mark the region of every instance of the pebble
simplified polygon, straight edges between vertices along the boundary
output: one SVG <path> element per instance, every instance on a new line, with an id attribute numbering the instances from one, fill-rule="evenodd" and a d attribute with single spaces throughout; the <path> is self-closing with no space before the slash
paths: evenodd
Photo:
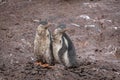
<path id="1" fill-rule="evenodd" d="M 34 70 L 30 73 L 33 75 L 38 74 L 38 71 Z"/>

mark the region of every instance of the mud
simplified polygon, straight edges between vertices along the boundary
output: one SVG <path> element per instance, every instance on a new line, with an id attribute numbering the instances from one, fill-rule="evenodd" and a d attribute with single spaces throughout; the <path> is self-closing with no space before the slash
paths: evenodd
<path id="1" fill-rule="evenodd" d="M 120 7 L 120 1 L 118 0 L 43 0 L 45 1 L 39 0 L 0 0 L 0 80 L 67 80 L 65 79 L 72 80 L 119 80 L 120 78 Z M 36 27 L 39 25 L 38 22 L 40 20 L 44 20 L 46 19 L 50 22 L 55 24 L 52 28 L 51 26 L 51 31 L 53 31 L 57 25 L 57 24 L 61 23 L 65 23 L 70 29 L 67 33 L 70 37 L 75 45 L 79 67 L 74 69 L 64 69 L 64 66 L 57 64 L 50 69 L 46 68 L 43 68 L 39 66 L 34 64 L 33 43 L 33 39 L 34 41 Z"/>

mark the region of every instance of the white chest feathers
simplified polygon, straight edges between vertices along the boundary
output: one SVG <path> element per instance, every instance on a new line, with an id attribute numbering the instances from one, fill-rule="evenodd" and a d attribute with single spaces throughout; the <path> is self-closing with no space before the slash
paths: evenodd
<path id="1" fill-rule="evenodd" d="M 67 66 L 68 65 L 70 64 L 68 54 L 68 42 L 66 38 L 64 37 L 63 37 L 65 42 L 64 42 L 67 47 L 67 49 L 63 55 L 63 58 Z"/>
<path id="2" fill-rule="evenodd" d="M 62 48 L 62 44 L 63 44 L 62 38 L 58 41 L 54 41 L 53 44 L 53 54 L 56 61 L 59 62 L 60 61 L 58 53 L 61 48 Z"/>

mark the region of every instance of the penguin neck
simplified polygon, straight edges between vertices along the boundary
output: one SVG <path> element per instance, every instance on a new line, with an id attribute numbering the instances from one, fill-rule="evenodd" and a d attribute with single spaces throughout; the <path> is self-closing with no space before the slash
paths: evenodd
<path id="1" fill-rule="evenodd" d="M 60 43 L 60 42 L 62 39 L 62 34 L 58 34 L 60 35 L 56 35 L 54 38 L 54 39 L 56 43 Z"/>

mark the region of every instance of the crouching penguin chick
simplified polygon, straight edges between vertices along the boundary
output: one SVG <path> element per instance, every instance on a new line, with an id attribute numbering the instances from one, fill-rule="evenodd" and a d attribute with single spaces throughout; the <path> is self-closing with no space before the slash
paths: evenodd
<path id="1" fill-rule="evenodd" d="M 75 48 L 71 40 L 67 34 L 64 32 L 68 30 L 64 24 L 59 25 L 54 31 L 53 34 L 53 52 L 54 58 L 57 63 L 62 63 L 65 67 L 66 68 L 74 68 L 78 66 L 77 60 L 76 59 L 76 55 Z"/>
<path id="2" fill-rule="evenodd" d="M 51 32 L 49 31 L 48 27 L 50 27 L 50 24 L 46 21 L 41 21 L 39 26 L 37 27 L 34 43 L 34 52 L 36 59 L 36 61 L 40 62 L 41 64 L 45 64 L 54 65 L 53 59 L 52 46 Z"/>

